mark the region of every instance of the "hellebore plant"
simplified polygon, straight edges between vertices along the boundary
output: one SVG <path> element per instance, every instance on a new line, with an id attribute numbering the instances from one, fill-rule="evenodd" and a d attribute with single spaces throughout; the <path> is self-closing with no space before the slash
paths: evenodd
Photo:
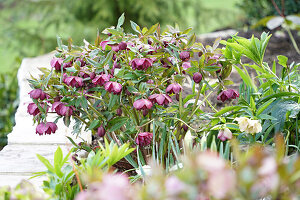
<path id="1" fill-rule="evenodd" d="M 137 153 L 126 156 L 127 161 L 135 168 L 148 163 L 147 159 L 151 154 L 155 160 L 167 166 L 176 164 L 183 146 L 183 140 L 187 131 L 196 136 L 209 131 L 210 123 L 210 117 L 217 111 L 207 98 L 214 92 L 217 93 L 223 90 L 220 99 L 225 100 L 233 99 L 239 96 L 238 92 L 224 88 L 232 81 L 226 80 L 232 71 L 230 60 L 224 59 L 221 49 L 217 49 L 220 39 L 217 39 L 213 46 L 204 46 L 197 42 L 195 35 L 187 36 L 191 29 L 182 31 L 171 27 L 164 32 L 160 30 L 160 25 L 156 24 L 149 29 L 145 28 L 141 29 L 137 24 L 131 22 L 132 27 L 136 34 L 125 33 L 121 27 L 124 21 L 124 14 L 119 19 L 117 28 L 107 28 L 103 37 L 98 34 L 94 44 L 84 41 L 85 45 L 80 47 L 73 45 L 70 40 L 68 46 L 63 45 L 59 37 L 57 52 L 51 61 L 51 69 L 40 69 L 45 73 L 37 79 L 30 80 L 31 86 L 35 89 L 29 93 L 34 102 L 28 105 L 28 113 L 33 115 L 34 121 L 39 124 L 37 128 L 37 134 L 53 134 L 56 130 L 52 125 L 47 128 L 46 115 L 51 114 L 57 114 L 57 120 L 63 118 L 65 125 L 69 126 L 71 118 L 75 120 L 74 133 L 79 135 L 82 129 L 89 130 L 95 135 L 106 138 L 119 144 L 128 143 L 133 147 L 139 147 Z M 201 109 L 204 102 L 208 102 L 211 109 L 212 114 L 206 113 Z M 184 87 L 191 76 L 193 80 L 191 87 Z M 210 79 L 218 80 L 213 85 L 209 83 Z M 183 106 L 190 100 L 194 100 L 194 103 Z"/>

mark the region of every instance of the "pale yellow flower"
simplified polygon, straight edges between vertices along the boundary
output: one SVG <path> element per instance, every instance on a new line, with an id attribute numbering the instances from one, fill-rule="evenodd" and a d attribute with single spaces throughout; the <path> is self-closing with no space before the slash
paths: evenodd
<path id="1" fill-rule="evenodd" d="M 235 121 L 238 121 L 240 131 L 245 132 L 251 134 L 255 134 L 261 132 L 262 128 L 261 124 L 260 124 L 259 120 L 252 120 L 246 117 L 238 117 L 240 118 L 235 118 Z"/>
<path id="2" fill-rule="evenodd" d="M 247 128 L 249 123 L 249 119 L 245 117 L 238 117 L 240 118 L 235 118 L 235 121 L 238 121 L 239 126 L 240 130 L 240 131 L 244 132 L 242 131 L 246 131 Z"/>

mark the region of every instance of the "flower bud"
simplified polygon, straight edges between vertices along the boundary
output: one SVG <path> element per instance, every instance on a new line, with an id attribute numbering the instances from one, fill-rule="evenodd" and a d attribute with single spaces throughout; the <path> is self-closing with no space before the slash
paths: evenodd
<path id="1" fill-rule="evenodd" d="M 190 52 L 186 51 L 182 51 L 184 52 L 181 52 L 179 56 L 182 61 L 188 61 L 190 58 Z"/>
<path id="2" fill-rule="evenodd" d="M 153 134 L 149 132 L 141 132 L 143 133 L 139 133 L 135 141 L 137 145 L 143 146 L 147 146 L 151 144 L 153 136 Z"/>
<path id="3" fill-rule="evenodd" d="M 187 132 L 188 128 L 189 127 L 185 124 L 183 124 L 181 128 L 186 132 Z"/>
<path id="4" fill-rule="evenodd" d="M 101 137 L 105 137 L 104 136 L 106 132 L 102 124 L 99 128 L 98 126 L 97 132 L 97 136 Z"/>
<path id="5" fill-rule="evenodd" d="M 195 74 L 194 72 L 193 79 L 195 83 L 200 83 L 202 79 L 202 74 L 198 72 L 196 72 Z"/>
<path id="6" fill-rule="evenodd" d="M 118 116 L 121 116 L 122 114 L 122 109 L 120 108 L 118 108 L 117 111 L 116 111 Z"/>

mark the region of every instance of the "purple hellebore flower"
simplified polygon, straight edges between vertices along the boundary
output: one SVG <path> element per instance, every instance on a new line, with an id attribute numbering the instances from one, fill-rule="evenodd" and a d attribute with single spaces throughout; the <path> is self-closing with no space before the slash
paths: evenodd
<path id="1" fill-rule="evenodd" d="M 225 102 L 226 100 L 235 99 L 237 97 L 239 97 L 239 93 L 236 90 L 230 89 L 222 91 L 217 97 L 217 100 L 222 100 L 220 101 Z"/>
<path id="2" fill-rule="evenodd" d="M 153 136 L 153 134 L 149 132 L 141 132 L 143 133 L 139 133 L 137 136 L 135 141 L 137 145 L 143 146 L 147 146 L 151 144 Z"/>
<path id="3" fill-rule="evenodd" d="M 105 86 L 105 90 L 116 95 L 120 94 L 122 90 L 122 85 L 119 83 L 110 81 L 106 83 L 105 82 L 104 88 Z"/>
<path id="4" fill-rule="evenodd" d="M 55 70 L 60 71 L 61 70 L 61 66 L 63 63 L 63 59 L 62 58 L 58 58 L 54 57 L 50 62 L 51 67 L 55 68 Z"/>
<path id="5" fill-rule="evenodd" d="M 107 44 L 109 41 L 103 41 L 101 42 L 100 43 L 101 48 L 102 46 L 102 50 L 105 50 L 105 48 Z"/>
<path id="6" fill-rule="evenodd" d="M 55 110 L 56 113 L 61 116 L 70 116 L 74 113 L 72 112 L 76 109 L 72 106 L 65 106 L 68 104 L 61 102 L 54 102 L 52 105 L 52 110 Z"/>
<path id="7" fill-rule="evenodd" d="M 186 51 L 182 51 L 184 52 L 181 52 L 179 56 L 182 61 L 188 61 L 190 58 L 190 52 Z"/>
<path id="8" fill-rule="evenodd" d="M 176 83 L 172 84 L 170 84 L 166 89 L 166 93 L 171 94 L 177 94 L 182 90 L 182 86 L 180 84 Z"/>
<path id="9" fill-rule="evenodd" d="M 104 74 L 100 74 L 102 75 L 97 75 L 92 81 L 93 84 L 102 86 L 107 82 L 110 80 L 110 75 Z"/>
<path id="10" fill-rule="evenodd" d="M 119 47 L 118 44 L 112 44 L 108 46 L 111 46 L 112 50 L 112 51 L 117 52 L 119 51 Z"/>
<path id="11" fill-rule="evenodd" d="M 153 102 L 151 103 L 157 103 L 159 105 L 167 105 L 172 102 L 172 99 L 170 98 L 171 97 L 165 94 L 154 94 L 152 95 L 151 95 L 147 98 L 151 101 Z"/>
<path id="12" fill-rule="evenodd" d="M 35 116 L 37 115 L 41 112 L 40 111 L 38 107 L 35 103 L 30 103 L 29 105 L 28 103 L 27 112 L 31 115 Z M 45 108 L 46 104 L 42 103 L 40 103 L 40 106 L 43 108 Z M 47 112 L 49 108 L 47 105 Z"/>
<path id="13" fill-rule="evenodd" d="M 151 79 L 149 79 L 149 81 L 148 79 L 146 83 L 150 84 L 154 84 L 154 81 Z"/>
<path id="14" fill-rule="evenodd" d="M 191 66 L 190 62 L 183 62 L 182 65 L 183 69 L 187 69 L 191 67 Z"/>
<path id="15" fill-rule="evenodd" d="M 57 129 L 57 125 L 55 123 L 51 122 L 46 122 L 46 125 L 43 121 L 42 123 L 38 124 L 36 128 L 36 133 L 40 135 L 45 135 L 43 134 L 47 135 L 46 134 L 50 135 L 51 133 L 55 133 Z"/>
<path id="16" fill-rule="evenodd" d="M 193 74 L 193 79 L 195 83 L 200 83 L 202 79 L 202 74 L 198 72 L 197 72 Z"/>
<path id="17" fill-rule="evenodd" d="M 65 69 L 71 67 L 72 67 L 73 62 L 71 60 L 70 62 L 64 63 L 63 64 L 63 69 Z M 60 68 L 60 70 L 61 70 L 61 69 Z"/>
<path id="18" fill-rule="evenodd" d="M 136 58 L 132 60 L 131 60 L 129 64 L 131 65 L 133 70 L 137 69 L 138 70 L 147 70 L 151 65 L 152 67 L 153 61 L 149 58 Z"/>
<path id="19" fill-rule="evenodd" d="M 38 99 L 43 100 L 49 97 L 50 96 L 43 91 L 44 90 L 39 89 L 35 89 L 33 90 L 28 93 L 32 99 Z"/>
<path id="20" fill-rule="evenodd" d="M 104 137 L 104 136 L 106 132 L 104 127 L 103 126 L 102 124 L 99 128 L 98 126 L 97 133 L 97 135 L 100 137 Z"/>
<path id="21" fill-rule="evenodd" d="M 118 45 L 119 50 L 125 50 L 127 47 L 127 43 L 122 41 L 122 43 L 121 41 Z"/>
<path id="22" fill-rule="evenodd" d="M 66 77 L 64 80 L 64 84 L 65 83 L 70 86 L 73 87 L 74 87 L 78 88 L 83 86 L 83 79 L 81 77 L 73 76 L 68 76 L 70 77 Z"/>
<path id="23" fill-rule="evenodd" d="M 140 100 L 136 100 L 133 104 L 134 108 L 138 110 L 144 110 L 151 109 L 153 105 L 151 101 L 147 99 L 138 99 Z"/>

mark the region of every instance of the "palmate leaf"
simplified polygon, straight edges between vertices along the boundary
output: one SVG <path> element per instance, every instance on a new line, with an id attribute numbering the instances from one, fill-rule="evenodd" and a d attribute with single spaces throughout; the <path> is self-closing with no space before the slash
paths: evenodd
<path id="1" fill-rule="evenodd" d="M 290 100 L 278 100 L 274 102 L 274 103 L 271 107 L 271 116 L 277 119 L 278 120 L 272 120 L 273 124 L 274 123 L 278 122 L 275 127 L 275 132 L 277 132 L 283 130 L 287 115 L 288 112 L 290 112 L 290 118 L 294 118 L 295 117 L 299 114 L 300 110 L 300 106 L 297 102 Z"/>

